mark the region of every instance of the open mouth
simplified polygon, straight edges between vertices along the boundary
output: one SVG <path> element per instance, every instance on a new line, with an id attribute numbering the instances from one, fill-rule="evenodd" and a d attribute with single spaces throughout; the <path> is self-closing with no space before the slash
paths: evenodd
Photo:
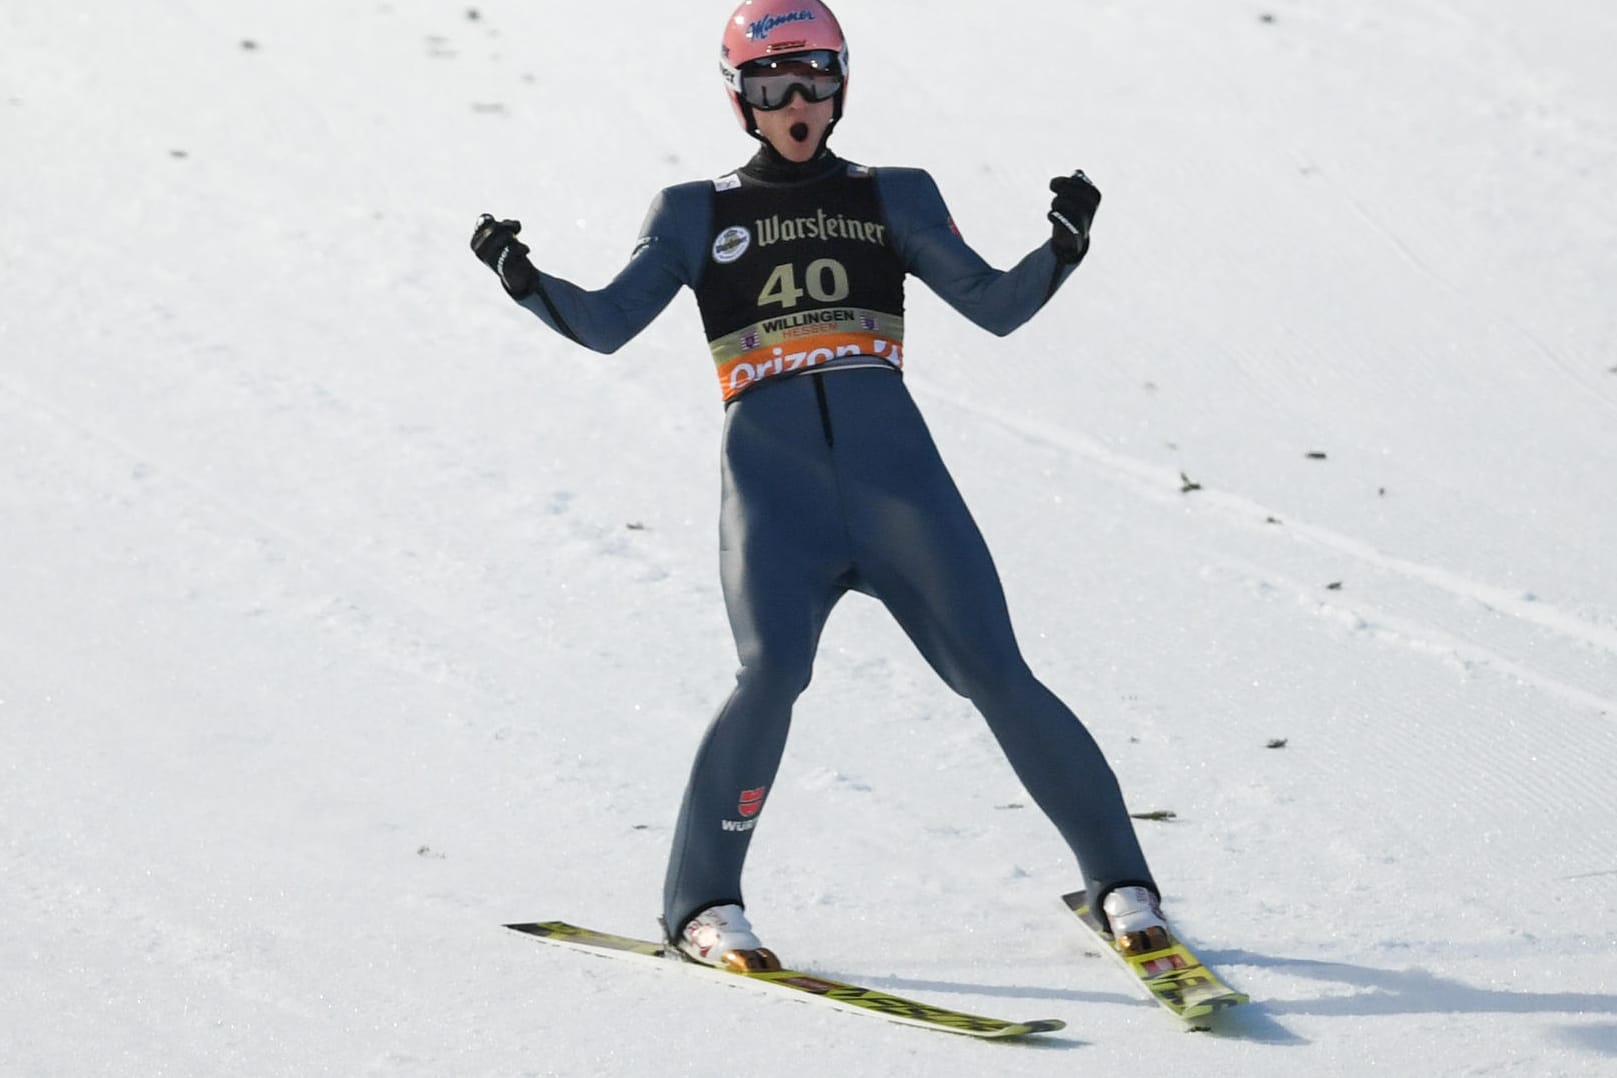
<path id="1" fill-rule="evenodd" d="M 800 121 L 793 124 L 789 130 L 791 138 L 800 143 L 804 142 L 808 139 L 810 131 L 808 124 Z"/>

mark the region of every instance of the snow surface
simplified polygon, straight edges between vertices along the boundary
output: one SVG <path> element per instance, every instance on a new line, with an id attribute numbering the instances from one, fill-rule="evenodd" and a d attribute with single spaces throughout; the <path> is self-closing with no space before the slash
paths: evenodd
<path id="1" fill-rule="evenodd" d="M 912 289 L 908 377 L 997 555 L 1029 660 L 1092 726 L 1137 810 L 1177 814 L 1138 826 L 1180 928 L 1258 1003 L 1219 1035 L 1181 1033 L 1068 924 L 1057 897 L 1078 875 L 966 704 L 943 689 L 876 604 L 851 596 L 835 614 L 748 872 L 756 924 L 795 965 L 983 1013 L 1067 1019 L 1066 1032 L 1023 1045 L 974 1043 L 543 946 L 499 926 L 552 917 L 649 934 L 687 759 L 734 669 L 716 576 L 718 397 L 689 294 L 616 357 L 583 354 L 508 303 L 465 244 L 479 211 L 521 217 L 541 265 L 593 285 L 617 271 L 659 186 L 727 171 L 748 155 L 713 71 L 723 7 L 435 2 L 9 3 L 0 6 L 0 990 L 0 1073 L 9 1075 L 1617 1074 L 1617 202 L 1617 10 L 1603 0 L 1174 0 L 1041 6 L 845 1 L 856 74 L 838 148 L 854 160 L 930 168 L 969 240 L 1002 266 L 1045 237 L 1046 178 L 1081 165 L 1106 191 L 1091 259 L 1039 319 L 1002 342 Z"/>

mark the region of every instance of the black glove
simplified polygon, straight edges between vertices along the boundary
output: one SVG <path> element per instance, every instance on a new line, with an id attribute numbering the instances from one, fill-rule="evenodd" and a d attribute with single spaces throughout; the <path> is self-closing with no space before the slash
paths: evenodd
<path id="1" fill-rule="evenodd" d="M 1078 170 L 1069 176 L 1055 178 L 1050 181 L 1050 189 L 1055 195 L 1048 218 L 1052 224 L 1052 245 L 1059 260 L 1065 263 L 1074 264 L 1081 260 L 1088 248 L 1090 227 L 1102 194 L 1082 171 Z"/>
<path id="2" fill-rule="evenodd" d="M 521 229 L 520 221 L 513 220 L 500 221 L 485 213 L 479 219 L 470 244 L 474 254 L 497 274 L 508 293 L 519 299 L 533 291 L 538 284 L 538 272 L 527 257 L 530 249 L 516 238 Z"/>

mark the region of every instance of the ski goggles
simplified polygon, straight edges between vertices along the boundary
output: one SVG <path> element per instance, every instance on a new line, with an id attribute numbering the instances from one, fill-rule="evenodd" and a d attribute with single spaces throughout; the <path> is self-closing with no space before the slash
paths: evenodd
<path id="1" fill-rule="evenodd" d="M 794 92 L 800 92 L 807 102 L 821 102 L 835 97 L 843 88 L 844 78 L 838 53 L 830 50 L 814 50 L 752 61 L 742 65 L 739 70 L 739 94 L 746 104 L 761 111 L 773 111 L 785 107 Z"/>

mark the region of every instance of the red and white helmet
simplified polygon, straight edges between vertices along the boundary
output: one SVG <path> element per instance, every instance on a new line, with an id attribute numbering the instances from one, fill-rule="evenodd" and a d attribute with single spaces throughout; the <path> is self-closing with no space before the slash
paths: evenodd
<path id="1" fill-rule="evenodd" d="M 833 124 L 842 117 L 848 73 L 848 48 L 838 21 L 829 8 L 818 0 L 743 0 L 727 22 L 721 45 L 721 71 L 732 106 L 742 127 L 750 134 L 755 134 L 752 108 L 742 97 L 743 65 L 763 60 L 804 53 L 830 53 L 842 82 L 835 94 Z"/>

